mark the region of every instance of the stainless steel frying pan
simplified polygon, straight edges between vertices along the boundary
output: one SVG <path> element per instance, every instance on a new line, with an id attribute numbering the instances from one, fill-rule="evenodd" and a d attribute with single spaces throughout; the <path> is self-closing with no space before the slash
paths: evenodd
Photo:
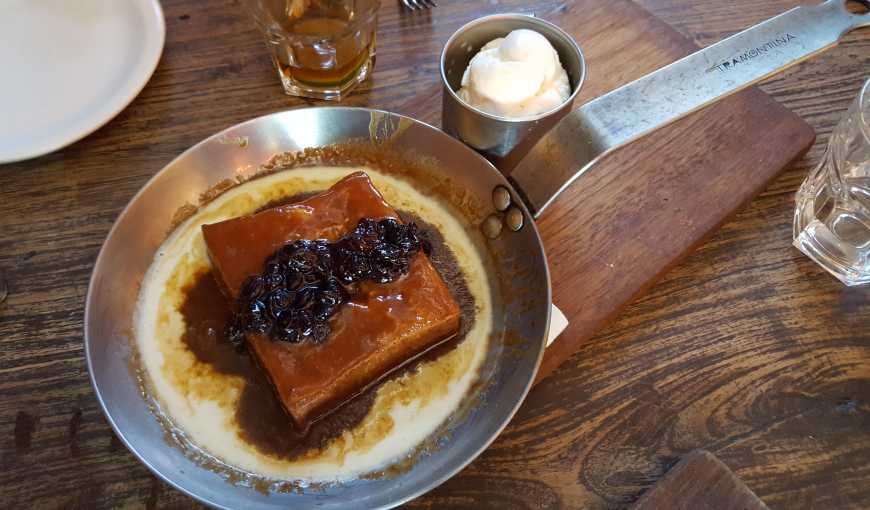
<path id="1" fill-rule="evenodd" d="M 847 13 L 841 0 L 832 0 L 817 7 L 799 9 L 687 58 L 584 106 L 563 121 L 533 149 L 512 175 L 532 207 L 527 207 L 517 190 L 485 159 L 461 143 L 429 125 L 391 113 L 356 108 L 313 108 L 283 112 L 254 119 L 216 134 L 186 151 L 154 176 L 121 213 L 97 258 L 88 293 L 85 317 L 86 354 L 91 378 L 105 414 L 121 440 L 157 475 L 181 491 L 219 508 L 369 508 L 394 506 L 419 495 L 446 480 L 473 459 L 496 437 L 517 409 L 529 389 L 544 349 L 549 321 L 550 283 L 544 250 L 532 218 L 544 210 L 558 192 L 590 168 L 597 155 L 747 85 L 833 43 L 847 30 L 870 23 L 870 16 Z M 135 357 L 130 336 L 138 285 L 172 224 L 173 213 L 186 203 L 196 203 L 200 193 L 219 181 L 239 177 L 277 153 L 360 140 L 411 161 L 406 178 L 455 205 L 470 225 L 479 225 L 489 236 L 479 235 L 484 248 L 491 253 L 498 284 L 506 298 L 495 319 L 497 330 L 508 331 L 523 342 L 492 341 L 483 368 L 482 383 L 466 400 L 463 409 L 447 425 L 451 430 L 442 445 L 404 472 L 389 479 L 362 480 L 295 493 L 263 493 L 243 485 L 227 483 L 220 474 L 204 468 L 165 440 L 165 431 L 151 411 L 149 399 L 142 397 L 134 369 Z M 765 44 L 785 31 L 795 37 L 781 48 L 773 44 L 759 56 L 745 59 L 733 72 L 718 70 L 725 62 Z M 675 92 L 685 100 L 678 103 L 669 100 Z M 231 143 L 244 138 L 248 144 Z"/>
<path id="2" fill-rule="evenodd" d="M 506 276 L 500 283 L 501 293 L 509 298 L 499 310 L 494 327 L 499 331 L 507 331 L 524 342 L 490 341 L 480 380 L 488 382 L 471 394 L 450 424 L 449 442 L 419 460 L 409 471 L 388 479 L 357 481 L 300 493 L 263 494 L 254 489 L 226 482 L 223 476 L 201 466 L 165 439 L 166 431 L 151 412 L 149 400 L 142 397 L 131 363 L 136 363 L 130 333 L 139 284 L 171 227 L 174 212 L 186 203 L 197 203 L 200 193 L 221 180 L 239 177 L 238 169 L 255 169 L 276 153 L 360 140 L 388 151 L 407 163 L 404 178 L 414 180 L 419 189 L 452 201 L 471 226 L 480 224 L 493 211 L 492 190 L 511 187 L 503 176 L 475 152 L 431 126 L 389 113 L 363 109 L 334 107 L 293 110 L 254 119 L 214 135 L 176 158 L 145 185 L 118 218 L 98 257 L 90 283 L 85 316 L 86 353 L 91 377 L 101 404 L 118 437 L 156 474 L 178 489 L 216 507 L 240 509 L 290 508 L 373 508 L 391 506 L 414 497 L 440 483 L 467 464 L 492 441 L 509 420 L 527 392 L 541 357 L 548 328 L 550 300 L 549 274 L 540 239 L 533 223 L 490 240 L 477 235 L 496 263 L 492 273 Z M 529 213 L 518 200 L 512 207 L 524 218 Z M 449 188 L 466 192 L 444 193 L 444 176 L 449 178 Z"/>

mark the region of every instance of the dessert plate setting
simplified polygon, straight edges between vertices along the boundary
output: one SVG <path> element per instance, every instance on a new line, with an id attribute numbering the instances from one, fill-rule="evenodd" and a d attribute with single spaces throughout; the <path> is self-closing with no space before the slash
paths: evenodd
<path id="1" fill-rule="evenodd" d="M 154 72 L 163 50 L 166 23 L 158 0 L 134 0 L 119 2 L 112 0 L 84 0 L 73 3 L 62 0 L 12 0 L 3 4 L 4 15 L 0 17 L 0 32 L 3 36 L 0 46 L 0 59 L 7 70 L 0 84 L 0 164 L 23 160 L 49 153 L 85 137 L 112 119 L 136 97 Z"/>
<path id="2" fill-rule="evenodd" d="M 298 109 L 260 117 L 225 130 L 192 147 L 156 174 L 124 209 L 107 238 L 96 263 L 89 288 L 85 316 L 86 354 L 91 378 L 106 415 L 119 437 L 138 458 L 162 479 L 203 502 L 221 508 L 274 508 L 283 507 L 368 508 L 396 506 L 429 490 L 456 473 L 481 453 L 507 424 L 529 390 L 545 348 L 550 318 L 551 287 L 544 249 L 534 221 L 566 187 L 572 185 L 604 153 L 759 80 L 833 44 L 847 31 L 870 23 L 870 15 L 850 14 L 842 0 L 831 0 L 817 6 L 797 8 L 681 60 L 574 110 L 559 108 L 561 119 L 536 143 L 520 143 L 532 128 L 465 105 L 458 94 L 461 77 L 472 55 L 489 40 L 523 27 L 539 31 L 549 38 L 566 67 L 574 98 L 586 71 L 579 48 L 536 18 L 518 15 L 494 15 L 465 25 L 448 41 L 441 58 L 446 133 L 411 118 L 376 110 L 338 107 Z M 394 470 L 325 484 L 265 485 L 240 473 L 215 468 L 193 454 L 182 433 L 167 426 L 140 370 L 132 332 L 140 289 L 129 281 L 143 282 L 169 232 L 179 225 L 177 212 L 198 203 L 201 195 L 222 182 L 250 179 L 275 154 L 351 144 L 362 145 L 407 163 L 393 168 L 393 175 L 424 194 L 441 200 L 458 223 L 470 226 L 471 247 L 489 262 L 488 277 L 502 298 L 490 308 L 493 328 L 477 377 L 455 411 L 433 435 L 435 443 Z M 475 139 L 476 133 L 510 128 L 514 144 L 492 146 Z M 518 161 L 508 179 L 480 153 L 496 162 Z M 739 58 L 756 47 L 752 58 Z"/>

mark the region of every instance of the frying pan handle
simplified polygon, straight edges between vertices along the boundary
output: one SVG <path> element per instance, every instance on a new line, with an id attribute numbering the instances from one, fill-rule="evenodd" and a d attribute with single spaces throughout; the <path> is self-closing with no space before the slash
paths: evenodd
<path id="1" fill-rule="evenodd" d="M 570 185 L 595 163 L 603 154 L 785 69 L 836 44 L 843 35 L 856 28 L 870 25 L 870 13 L 858 14 L 850 12 L 845 5 L 852 1 L 870 8 L 870 0 L 827 0 L 819 5 L 798 7 L 699 51 L 585 104 L 567 116 L 549 132 L 541 138 L 511 173 L 510 177 L 525 196 L 527 203 L 536 218 Z"/>

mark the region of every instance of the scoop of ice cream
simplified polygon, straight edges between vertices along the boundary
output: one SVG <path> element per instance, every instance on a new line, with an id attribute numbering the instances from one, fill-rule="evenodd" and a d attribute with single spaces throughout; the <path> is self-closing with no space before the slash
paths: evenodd
<path id="1" fill-rule="evenodd" d="M 464 73 L 458 95 L 463 101 L 485 112 L 506 117 L 525 117 L 548 111 L 563 103 L 570 95 L 571 90 L 567 74 L 560 62 L 558 54 L 546 38 L 533 30 L 519 29 L 511 32 L 505 37 L 490 41 L 472 58 Z"/>

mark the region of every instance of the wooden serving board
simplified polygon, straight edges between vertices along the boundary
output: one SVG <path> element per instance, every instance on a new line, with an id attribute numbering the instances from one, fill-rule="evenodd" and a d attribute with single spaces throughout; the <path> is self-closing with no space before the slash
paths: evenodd
<path id="1" fill-rule="evenodd" d="M 557 199 L 539 223 L 551 269 L 555 304 L 562 309 L 571 323 L 547 351 L 537 380 L 545 378 L 586 340 L 763 189 L 784 168 L 808 149 L 816 136 L 807 123 L 753 87 L 698 112 L 610 154 Z M 571 8 L 584 16 L 546 16 L 575 37 L 583 49 L 588 65 L 587 80 L 577 100 L 578 105 L 695 51 L 697 47 L 663 22 L 628 0 L 577 0 Z"/>
<path id="2" fill-rule="evenodd" d="M 630 510 L 768 510 L 767 506 L 724 464 L 710 452 L 703 450 L 697 450 L 688 454 L 632 506 Z"/>

